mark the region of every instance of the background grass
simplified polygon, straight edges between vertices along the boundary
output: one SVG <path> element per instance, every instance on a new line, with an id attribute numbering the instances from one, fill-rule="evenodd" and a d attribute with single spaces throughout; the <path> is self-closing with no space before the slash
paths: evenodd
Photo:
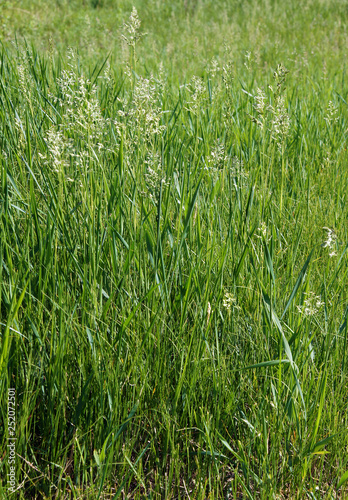
<path id="1" fill-rule="evenodd" d="M 1 402 L 2 426 L 0 495 L 7 498 L 7 388 L 16 388 L 16 474 L 19 498 L 198 498 L 300 499 L 347 498 L 346 483 L 338 484 L 347 469 L 347 150 L 347 91 L 345 63 L 347 52 L 347 2 L 227 2 L 219 1 L 135 2 L 143 35 L 133 47 L 125 42 L 133 2 L 89 1 L 81 2 L 1 2 L 2 37 L 0 74 L 1 212 L 0 226 Z"/>

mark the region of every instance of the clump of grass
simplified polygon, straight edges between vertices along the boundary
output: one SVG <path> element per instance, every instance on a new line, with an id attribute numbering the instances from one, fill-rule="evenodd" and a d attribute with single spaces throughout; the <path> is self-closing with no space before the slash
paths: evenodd
<path id="1" fill-rule="evenodd" d="M 201 57 L 201 70 L 191 75 L 182 53 L 179 69 L 157 51 L 157 67 L 143 49 L 156 44 L 145 16 L 146 37 L 139 38 L 141 11 L 120 6 L 115 15 L 132 51 L 127 63 L 106 52 L 96 31 L 93 53 L 105 53 L 97 64 L 89 51 L 45 54 L 31 45 L 2 46 L 0 57 L 0 146 L 1 184 L 0 215 L 1 411 L 6 424 L 8 388 L 16 388 L 16 478 L 19 498 L 120 498 L 344 498 L 347 475 L 346 441 L 347 325 L 346 278 L 347 269 L 346 192 L 346 121 L 344 70 L 333 65 L 342 59 L 341 32 L 335 31 L 333 46 L 324 76 L 314 53 L 298 54 L 291 46 L 274 48 L 266 32 L 287 39 L 288 32 L 278 22 L 294 8 L 293 21 L 306 40 L 309 10 L 297 11 L 295 0 L 281 10 L 268 8 L 261 24 L 257 2 L 250 2 L 246 31 L 254 30 L 253 46 L 246 53 L 237 20 L 246 13 L 242 4 L 233 15 L 234 40 L 226 40 L 223 54 L 219 52 L 220 31 L 226 35 L 229 6 L 220 16 L 210 2 L 150 5 L 159 17 L 159 28 L 168 9 L 172 15 L 170 36 L 177 37 L 179 20 L 184 39 Z M 333 27 L 343 10 L 333 1 L 317 9 Z M 105 22 L 110 12 L 107 2 L 89 9 L 91 34 L 95 10 Z M 206 27 L 206 40 L 213 40 L 206 52 L 194 35 L 196 26 Z M 1 464 L 0 493 L 6 495 L 7 459 Z M 321 25 L 313 31 L 319 51 L 323 32 Z M 215 25 L 206 24 L 205 7 L 211 12 Z M 6 458 L 7 435 L 5 425 L 1 444 Z M 8 5 L 4 15 L 21 24 Z M 73 16 L 80 15 L 74 3 L 65 6 Z M 242 56 L 233 57 L 233 47 L 239 47 Z"/>

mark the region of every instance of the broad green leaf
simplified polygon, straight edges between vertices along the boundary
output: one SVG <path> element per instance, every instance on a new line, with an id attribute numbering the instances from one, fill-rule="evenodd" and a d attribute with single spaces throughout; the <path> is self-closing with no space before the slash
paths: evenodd
<path id="1" fill-rule="evenodd" d="M 337 489 L 339 489 L 342 485 L 348 481 L 348 471 L 346 471 L 341 478 L 337 486 Z"/>

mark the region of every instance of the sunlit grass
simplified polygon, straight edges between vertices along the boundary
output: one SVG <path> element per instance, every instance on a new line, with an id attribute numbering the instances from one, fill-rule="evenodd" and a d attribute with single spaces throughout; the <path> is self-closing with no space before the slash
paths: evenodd
<path id="1" fill-rule="evenodd" d="M 54 12 L 51 34 L 41 17 L 49 5 L 43 2 L 6 3 L 2 19 L 8 40 L 1 47 L 0 88 L 1 199 L 0 204 L 1 410 L 4 424 L 0 487 L 1 495 L 6 496 L 7 390 L 16 388 L 17 477 L 21 498 L 198 498 L 302 499 L 345 498 L 347 459 L 347 185 L 347 94 L 344 67 L 346 14 L 341 3 L 274 6 L 252 2 L 214 10 L 210 2 L 149 3 L 149 13 L 132 10 L 132 3 L 114 5 L 106 0 L 79 7 L 78 2 L 59 2 L 67 19 L 60 25 Z M 83 28 L 68 24 L 89 15 L 91 33 L 83 46 Z M 103 30 L 111 22 L 118 23 L 107 44 L 103 43 Z M 36 29 L 21 17 L 22 10 L 29 10 Z M 14 29 L 28 37 L 11 45 Z M 248 14 L 244 34 L 237 23 Z M 175 44 L 175 57 L 169 51 L 168 44 Z"/>

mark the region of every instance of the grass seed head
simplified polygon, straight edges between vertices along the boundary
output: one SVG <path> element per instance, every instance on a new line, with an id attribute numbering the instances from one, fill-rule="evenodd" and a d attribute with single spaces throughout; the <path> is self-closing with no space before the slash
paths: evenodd
<path id="1" fill-rule="evenodd" d="M 307 297 L 304 302 L 304 305 L 300 306 L 297 306 L 297 308 L 301 314 L 306 315 L 304 316 L 309 317 L 313 316 L 318 313 L 321 308 L 325 303 L 322 301 L 320 296 L 316 296 L 314 292 L 309 292 L 305 294 Z"/>
<path id="2" fill-rule="evenodd" d="M 225 290 L 223 301 L 223 306 L 227 311 L 230 315 L 232 308 L 234 308 L 236 305 L 236 298 L 230 292 L 226 291 Z"/>
<path id="3" fill-rule="evenodd" d="M 327 236 L 325 242 L 321 245 L 323 248 L 327 248 L 332 251 L 329 254 L 330 257 L 334 257 L 338 254 L 335 252 L 337 241 L 337 236 L 335 232 L 332 228 L 327 227 L 323 227 L 324 230 L 327 231 Z"/>
<path id="4" fill-rule="evenodd" d="M 338 122 L 339 118 L 338 106 L 337 106 L 330 100 L 327 107 L 326 114 L 325 118 L 324 118 L 328 126 L 332 125 Z"/>
<path id="5" fill-rule="evenodd" d="M 123 30 L 122 39 L 130 46 L 134 48 L 137 42 L 142 36 L 140 32 L 141 21 L 138 16 L 137 10 L 134 5 L 128 22 L 123 24 Z"/>

